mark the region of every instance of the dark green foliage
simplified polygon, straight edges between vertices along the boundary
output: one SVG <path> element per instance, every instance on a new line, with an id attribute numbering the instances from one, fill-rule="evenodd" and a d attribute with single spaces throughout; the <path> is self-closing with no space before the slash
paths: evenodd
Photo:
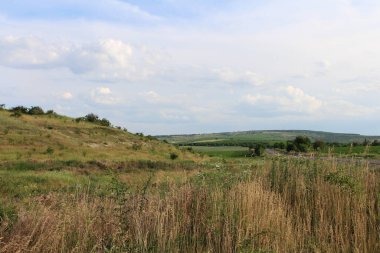
<path id="1" fill-rule="evenodd" d="M 288 152 L 292 151 L 299 152 L 306 152 L 310 149 L 311 145 L 311 142 L 309 138 L 305 136 L 298 136 L 293 140 L 295 141 L 289 141 L 287 142 L 287 146 L 286 148 Z"/>
<path id="2" fill-rule="evenodd" d="M 85 119 L 86 121 L 94 123 L 99 120 L 99 117 L 96 115 L 92 113 L 88 114 L 84 117 L 84 121 Z"/>
<path id="3" fill-rule="evenodd" d="M 17 118 L 22 116 L 22 113 L 19 111 L 15 111 L 9 116 L 14 117 L 16 117 Z"/>
<path id="4" fill-rule="evenodd" d="M 296 151 L 296 147 L 293 142 L 289 141 L 288 140 L 286 147 L 287 152 Z"/>
<path id="5" fill-rule="evenodd" d="M 319 151 L 323 150 L 324 146 L 325 148 L 325 143 L 323 141 L 319 140 L 318 140 L 314 142 L 313 145 L 313 149 L 317 151 Z"/>
<path id="6" fill-rule="evenodd" d="M 48 147 L 45 153 L 51 155 L 49 154 L 53 154 L 54 153 L 54 149 L 50 147 Z"/>
<path id="7" fill-rule="evenodd" d="M 98 121 L 101 126 L 106 126 L 107 127 L 111 126 L 111 125 L 110 121 L 104 118 Z"/>
<path id="8" fill-rule="evenodd" d="M 28 109 L 27 113 L 30 115 L 41 115 L 45 114 L 44 110 L 41 107 L 37 106 L 33 106 L 29 109 Z"/>
<path id="9" fill-rule="evenodd" d="M 159 140 L 155 137 L 150 135 L 148 135 L 145 137 L 149 140 Z"/>
<path id="10" fill-rule="evenodd" d="M 264 145 L 260 144 L 258 144 L 255 146 L 255 150 L 254 151 L 256 156 L 262 156 L 264 154 L 265 150 L 265 149 Z"/>
<path id="11" fill-rule="evenodd" d="M 48 112 L 47 110 L 45 114 L 49 116 L 50 117 L 55 116 L 53 117 L 57 117 L 60 115 L 58 114 L 54 111 L 52 110 L 48 110 Z"/>
<path id="12" fill-rule="evenodd" d="M 178 158 L 178 155 L 175 153 L 171 153 L 170 155 L 170 159 L 174 160 Z"/>
<path id="13" fill-rule="evenodd" d="M 306 136 L 297 136 L 294 141 L 294 145 L 297 147 L 298 151 L 303 152 L 307 152 L 309 149 L 311 145 L 311 143 L 310 139 Z"/>
<path id="14" fill-rule="evenodd" d="M 380 141 L 378 140 L 374 140 L 371 145 L 374 146 L 380 146 Z"/>
<path id="15" fill-rule="evenodd" d="M 284 142 L 277 142 L 273 144 L 273 148 L 281 149 L 285 149 L 286 147 L 286 146 Z"/>
<path id="16" fill-rule="evenodd" d="M 21 106 L 17 106 L 10 109 L 10 111 L 14 113 L 18 112 L 20 114 L 27 114 L 29 110 L 27 107 Z"/>
<path id="17" fill-rule="evenodd" d="M 80 121 L 84 121 L 97 124 L 103 126 L 108 127 L 112 126 L 111 125 L 110 121 L 105 118 L 101 119 L 96 114 L 90 113 L 83 117 L 76 118 L 75 120 L 78 124 Z"/>

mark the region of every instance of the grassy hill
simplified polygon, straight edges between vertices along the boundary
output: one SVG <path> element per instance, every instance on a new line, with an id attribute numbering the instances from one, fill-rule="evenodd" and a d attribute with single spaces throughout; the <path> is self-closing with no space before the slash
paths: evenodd
<path id="1" fill-rule="evenodd" d="M 92 188 L 91 192 L 109 192 L 114 182 L 126 183 L 130 189 L 140 187 L 148 180 L 158 184 L 170 176 L 170 180 L 176 180 L 183 177 L 180 171 L 195 168 L 199 162 L 205 160 L 201 156 L 178 148 L 170 144 L 158 140 L 152 137 L 133 134 L 117 128 L 104 126 L 84 121 L 79 121 L 72 118 L 55 114 L 33 115 L 23 114 L 12 116 L 12 111 L 1 109 L 0 114 L 0 220 L 1 222 L 2 203 L 16 203 L 16 199 L 23 199 L 53 192 L 72 191 L 77 188 Z"/>
<path id="2" fill-rule="evenodd" d="M 91 161 L 92 160 L 112 162 L 119 161 L 144 160 L 167 161 L 171 159 L 170 154 L 174 153 L 178 156 L 178 160 L 196 160 L 195 156 L 188 152 L 181 151 L 172 145 L 159 141 L 154 138 L 137 135 L 115 128 L 103 126 L 83 121 L 78 122 L 72 118 L 67 117 L 54 114 L 33 116 L 24 114 L 19 117 L 11 117 L 11 112 L 4 110 L 0 110 L 0 161 L 15 161 L 32 160 L 36 161 L 59 160 Z"/>
<path id="3" fill-rule="evenodd" d="M 189 144 L 200 145 L 224 145 L 248 143 L 250 142 L 254 143 L 263 142 L 267 143 L 282 142 L 294 139 L 295 137 L 300 135 L 307 136 L 312 140 L 321 140 L 327 142 L 347 143 L 356 142 L 363 142 L 365 139 L 370 140 L 380 139 L 380 136 L 366 136 L 357 134 L 335 133 L 318 131 L 296 130 L 266 130 L 262 131 L 250 131 L 232 132 L 218 133 L 202 134 L 180 135 L 171 135 L 157 136 L 158 139 L 165 140 L 171 143 L 187 145 Z"/>
<path id="4" fill-rule="evenodd" d="M 245 151 L 239 147 L 196 147 L 211 155 L 224 152 L 223 158 L 204 159 L 200 156 L 153 138 L 129 133 L 120 129 L 57 115 L 53 113 L 35 116 L 22 113 L 12 116 L 10 111 L 0 110 L 0 253 L 26 252 L 37 253 L 73 252 L 257 252 L 380 252 L 379 242 L 380 237 L 378 192 L 380 179 L 379 174 L 360 161 L 353 163 L 338 163 L 334 160 L 321 159 L 312 162 L 308 159 L 288 157 L 229 158 Z M 250 132 L 238 138 L 250 140 Z M 235 134 L 219 134 L 226 139 Z M 197 140 L 207 142 L 209 137 Z M 289 138 L 284 132 L 283 139 Z"/>

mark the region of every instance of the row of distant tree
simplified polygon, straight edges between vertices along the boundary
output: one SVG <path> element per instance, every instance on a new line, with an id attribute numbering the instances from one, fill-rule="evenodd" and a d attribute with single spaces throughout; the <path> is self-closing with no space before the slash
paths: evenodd
<path id="1" fill-rule="evenodd" d="M 112 125 L 111 124 L 110 121 L 105 118 L 100 119 L 98 115 L 91 113 L 83 117 L 75 118 L 76 122 L 85 121 L 92 123 L 94 123 L 99 125 L 108 127 Z"/>
<path id="2" fill-rule="evenodd" d="M 17 117 L 23 115 L 21 114 L 36 115 L 57 115 L 53 110 L 49 110 L 45 112 L 41 107 L 37 106 L 28 107 L 22 106 L 18 106 L 7 109 L 5 108 L 5 104 L 0 104 L 0 109 L 5 110 L 12 112 L 12 116 L 16 116 Z"/>
<path id="3" fill-rule="evenodd" d="M 366 139 L 362 142 L 344 143 L 337 143 L 325 142 L 321 140 L 317 140 L 313 142 L 306 136 L 298 136 L 294 139 L 289 141 L 283 142 L 270 143 L 249 141 L 231 140 L 226 140 L 218 142 L 212 142 L 190 143 L 184 143 L 179 145 L 190 146 L 239 146 L 248 147 L 251 151 L 258 148 L 262 149 L 262 147 L 267 148 L 281 149 L 289 152 L 293 151 L 298 152 L 305 152 L 313 150 L 318 151 L 322 150 L 327 147 L 357 146 L 380 146 L 380 141 L 378 140 L 370 141 Z"/>
<path id="4" fill-rule="evenodd" d="M 12 112 L 11 116 L 15 117 L 19 117 L 23 115 L 50 115 L 59 116 L 57 113 L 52 110 L 49 110 L 45 111 L 39 106 L 33 106 L 29 107 L 21 106 L 17 106 L 7 109 L 6 109 L 5 104 L 0 104 L 0 109 L 2 110 L 6 110 L 10 112 Z M 99 116 L 93 113 L 90 113 L 83 117 L 76 118 L 75 121 L 78 122 L 84 121 L 97 124 L 103 126 L 109 127 L 111 125 L 110 121 L 105 118 L 99 118 Z"/>

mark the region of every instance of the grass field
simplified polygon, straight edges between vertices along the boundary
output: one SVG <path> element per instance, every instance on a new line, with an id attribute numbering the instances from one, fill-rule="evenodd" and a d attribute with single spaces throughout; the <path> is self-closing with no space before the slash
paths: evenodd
<path id="1" fill-rule="evenodd" d="M 296 136 L 308 136 L 312 141 L 317 140 L 321 140 L 327 142 L 348 143 L 357 142 L 362 143 L 365 139 L 370 140 L 380 140 L 380 136 L 366 136 L 355 134 L 335 133 L 316 131 L 294 130 L 272 130 L 268 131 L 251 131 L 235 132 L 219 133 L 203 134 L 183 135 L 179 135 L 157 136 L 159 139 L 166 140 L 172 143 L 178 144 L 211 145 L 219 144 L 222 145 L 232 144 L 236 145 L 248 143 L 265 143 L 272 144 L 276 142 L 285 142 L 289 140 L 293 140 Z"/>
<path id="2" fill-rule="evenodd" d="M 49 166 L 40 169 L 37 175 L 34 170 L 2 169 L 2 182 L 7 182 L 8 188 L 2 188 L 2 193 L 7 195 L 0 205 L 1 224 L 0 228 L 1 252 L 211 252 L 378 252 L 380 235 L 379 217 L 379 175 L 367 169 L 365 164 L 361 165 L 339 164 L 334 161 L 315 161 L 283 158 L 271 160 L 256 160 L 238 159 L 206 163 L 202 167 L 189 169 L 154 170 L 144 169 L 122 172 L 116 170 L 102 171 L 95 169 L 88 175 L 75 171 L 50 171 Z"/>
<path id="3" fill-rule="evenodd" d="M 195 146 L 189 147 L 191 146 L 186 146 L 182 148 L 190 148 L 196 152 L 197 153 L 203 154 L 207 155 L 211 157 L 219 157 L 228 158 L 241 157 L 245 157 L 249 155 L 248 149 L 247 147 L 231 146 L 217 146 L 213 147 L 207 146 Z"/>
<path id="4" fill-rule="evenodd" d="M 373 157 L 378 158 L 380 155 L 380 146 L 367 146 L 369 147 L 361 146 L 358 146 L 354 147 L 334 147 L 332 150 L 333 153 L 337 155 L 356 156 L 360 156 Z M 324 152 L 329 152 L 327 151 L 326 151 Z"/>
<path id="5" fill-rule="evenodd" d="M 23 252 L 49 253 L 64 252 L 240 252 L 244 253 L 285 252 L 353 252 L 375 253 L 380 251 L 380 176 L 377 169 L 369 167 L 365 162 L 341 163 L 335 159 L 315 160 L 282 156 L 254 158 L 241 157 L 248 149 L 241 147 L 192 147 L 192 151 L 185 147 L 178 148 L 151 138 L 134 135 L 114 128 L 101 127 L 85 122 L 78 123 L 67 117 L 25 116 L 13 118 L 3 111 L 0 115 L 0 121 L 3 131 L 0 136 L 0 253 Z M 170 156 L 174 152 L 178 157 Z"/>

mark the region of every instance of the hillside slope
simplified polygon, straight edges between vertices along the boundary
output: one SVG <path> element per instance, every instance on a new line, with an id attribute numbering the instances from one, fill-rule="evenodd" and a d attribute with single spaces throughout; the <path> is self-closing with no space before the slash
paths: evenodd
<path id="1" fill-rule="evenodd" d="M 157 136 L 158 139 L 165 140 L 172 143 L 181 144 L 189 144 L 206 145 L 222 143 L 229 144 L 233 143 L 262 142 L 272 143 L 275 142 L 282 142 L 293 139 L 297 136 L 301 135 L 306 136 L 313 140 L 321 140 L 327 142 L 347 143 L 356 142 L 363 142 L 365 139 L 370 140 L 380 139 L 380 136 L 366 136 L 357 134 L 335 133 L 318 131 L 296 130 L 266 130 L 262 131 L 251 131 L 231 132 L 219 133 L 203 134 L 181 135 L 173 135 Z"/>
<path id="2" fill-rule="evenodd" d="M 58 115 L 43 115 L 33 116 L 24 114 L 20 117 L 12 117 L 11 112 L 4 110 L 0 110 L 0 161 L 31 160 L 39 161 L 52 160 L 71 160 L 88 161 L 92 160 L 103 161 L 153 160 L 158 161 L 170 160 L 170 154 L 174 153 L 178 156 L 178 160 L 194 160 L 198 157 L 188 152 L 182 151 L 171 145 L 157 140 L 153 138 L 136 135 L 116 128 L 102 126 L 84 121 L 78 122 L 71 118 Z"/>

